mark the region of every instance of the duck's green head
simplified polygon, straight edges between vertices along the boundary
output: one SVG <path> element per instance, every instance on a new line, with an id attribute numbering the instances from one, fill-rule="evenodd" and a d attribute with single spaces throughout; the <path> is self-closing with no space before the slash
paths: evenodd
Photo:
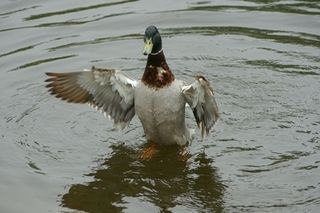
<path id="1" fill-rule="evenodd" d="M 158 30 L 155 26 L 148 26 L 145 31 L 144 40 L 145 44 L 142 51 L 144 55 L 155 54 L 159 53 L 162 49 L 162 42 L 160 34 Z"/>

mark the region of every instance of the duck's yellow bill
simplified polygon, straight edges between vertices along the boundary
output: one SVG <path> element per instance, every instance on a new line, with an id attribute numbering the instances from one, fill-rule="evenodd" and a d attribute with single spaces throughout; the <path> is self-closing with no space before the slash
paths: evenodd
<path id="1" fill-rule="evenodd" d="M 151 53 L 153 48 L 153 45 L 152 38 L 148 39 L 147 38 L 145 45 L 144 45 L 142 53 L 145 55 L 147 55 Z"/>

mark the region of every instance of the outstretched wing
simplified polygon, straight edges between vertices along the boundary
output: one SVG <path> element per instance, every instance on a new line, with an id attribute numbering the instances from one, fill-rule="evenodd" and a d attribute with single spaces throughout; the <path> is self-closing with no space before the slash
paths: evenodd
<path id="1" fill-rule="evenodd" d="M 109 116 L 114 121 L 114 125 L 120 130 L 126 128 L 135 114 L 134 107 L 134 91 L 137 81 L 127 76 L 120 71 L 113 69 L 103 69 L 92 67 L 91 71 L 87 71 L 63 73 L 53 73 L 49 72 L 45 74 L 51 77 L 45 81 L 50 83 L 46 87 L 50 88 L 49 92 L 56 97 L 71 103 L 87 103 Z"/>
<path id="2" fill-rule="evenodd" d="M 182 87 L 182 92 L 184 95 L 186 101 L 192 109 L 196 120 L 197 124 L 201 131 L 202 138 L 205 138 L 209 133 L 209 132 L 214 126 L 219 118 L 219 114 L 218 109 L 216 102 L 214 98 L 214 93 L 213 89 L 208 81 L 202 76 L 194 76 L 195 81 L 192 84 Z"/>

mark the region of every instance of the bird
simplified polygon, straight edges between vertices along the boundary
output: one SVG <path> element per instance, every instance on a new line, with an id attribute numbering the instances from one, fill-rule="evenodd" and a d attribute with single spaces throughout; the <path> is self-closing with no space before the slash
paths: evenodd
<path id="1" fill-rule="evenodd" d="M 206 138 L 217 122 L 219 118 L 219 112 L 217 104 L 215 100 L 214 91 L 208 80 L 201 75 L 193 76 L 193 82 L 188 84 L 181 80 L 177 79 L 167 64 L 162 45 L 162 39 L 158 29 L 154 26 L 148 26 L 145 31 L 143 38 L 144 44 L 142 53 L 148 57 L 141 80 L 137 80 L 126 75 L 125 72 L 111 68 L 97 68 L 94 66 L 89 70 L 59 73 L 53 72 L 45 72 L 50 77 L 45 80 L 49 92 L 56 97 L 68 102 L 84 104 L 86 103 L 100 111 L 111 119 L 118 130 L 125 130 L 134 116 L 137 115 L 142 125 L 146 139 L 160 145 L 177 145 L 181 146 L 185 145 L 192 140 L 193 131 L 186 126 L 185 115 L 186 106 L 189 106 L 193 112 L 197 125 L 201 132 L 202 139 Z"/>

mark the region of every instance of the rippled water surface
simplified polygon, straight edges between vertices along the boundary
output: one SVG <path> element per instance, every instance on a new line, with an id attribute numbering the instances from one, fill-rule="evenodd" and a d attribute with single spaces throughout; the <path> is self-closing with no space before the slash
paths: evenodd
<path id="1" fill-rule="evenodd" d="M 164 213 L 177 212 L 319 212 L 320 200 L 320 6 L 319 0 L 299 1 L 272 0 L 152 1 L 148 0 L 132 1 L 39 1 L 5 0 L 0 2 L 0 101 L 0 141 L 0 212 L 130 212 L 139 213 L 160 212 Z M 190 82 L 193 75 L 203 75 L 213 84 L 222 118 L 208 139 L 201 141 L 199 130 L 188 148 L 188 154 L 182 156 L 178 147 L 161 147 L 151 160 L 143 160 L 139 157 L 142 150 L 149 145 L 144 137 L 140 122 L 135 117 L 126 132 L 120 133 L 115 131 L 111 122 L 92 109 L 86 106 L 65 103 L 49 95 L 45 87 L 46 71 L 63 72 L 81 70 L 92 66 L 121 69 L 134 78 L 140 79 L 147 59 L 141 53 L 143 44 L 142 36 L 146 27 L 152 24 L 158 27 L 163 38 L 163 46 L 168 62 L 176 77 Z M 191 127 L 197 128 L 191 110 L 186 115 Z"/>

